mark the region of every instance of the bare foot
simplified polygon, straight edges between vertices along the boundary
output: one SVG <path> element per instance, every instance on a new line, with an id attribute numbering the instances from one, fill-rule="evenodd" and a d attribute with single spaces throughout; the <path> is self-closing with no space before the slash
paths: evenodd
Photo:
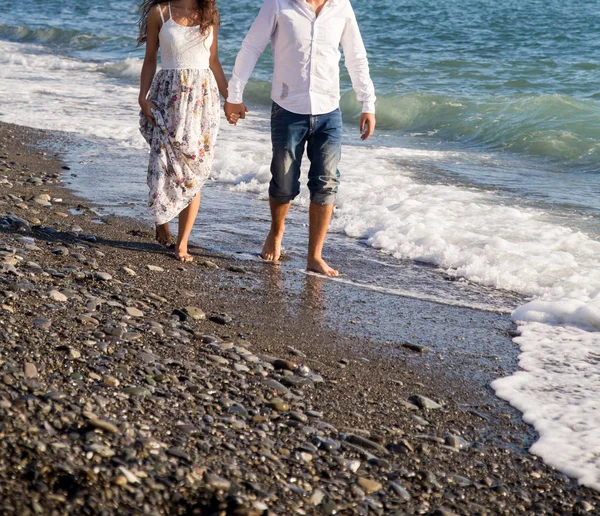
<path id="1" fill-rule="evenodd" d="M 157 242 L 161 245 L 166 246 L 170 246 L 172 243 L 172 237 L 169 224 L 166 223 L 161 225 L 156 225 L 156 232 L 155 237 Z"/>
<path id="2" fill-rule="evenodd" d="M 335 277 L 339 276 L 339 271 L 332 268 L 321 258 L 309 258 L 307 262 L 307 271 L 314 272 L 328 276 Z"/>
<path id="3" fill-rule="evenodd" d="M 193 256 L 188 253 L 187 246 L 180 245 L 175 248 L 175 250 L 174 255 L 177 260 L 183 263 L 188 263 L 193 261 Z"/>
<path id="4" fill-rule="evenodd" d="M 281 244 L 283 236 L 283 232 L 281 236 L 277 236 L 271 231 L 270 231 L 265 241 L 260 257 L 266 261 L 277 262 L 281 255 Z"/>

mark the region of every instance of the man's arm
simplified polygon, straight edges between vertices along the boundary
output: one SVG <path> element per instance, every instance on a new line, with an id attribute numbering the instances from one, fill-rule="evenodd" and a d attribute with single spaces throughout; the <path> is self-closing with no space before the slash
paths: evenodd
<path id="1" fill-rule="evenodd" d="M 375 90 L 370 74 L 367 54 L 354 12 L 349 5 L 350 14 L 343 32 L 341 42 L 345 59 L 345 64 L 349 72 L 354 90 L 357 96 L 358 101 L 362 103 L 361 128 L 362 139 L 366 140 L 373 134 L 375 127 L 375 103 L 376 99 Z"/>
<path id="2" fill-rule="evenodd" d="M 240 51 L 237 56 L 232 76 L 229 82 L 227 101 L 225 107 L 226 115 L 229 111 L 238 113 L 240 118 L 244 118 L 245 114 L 245 108 L 242 109 L 243 104 L 243 92 L 246 85 L 260 56 L 264 51 L 268 44 L 275 29 L 278 9 L 278 0 L 265 0 L 257 17 L 253 23 L 244 40 Z"/>

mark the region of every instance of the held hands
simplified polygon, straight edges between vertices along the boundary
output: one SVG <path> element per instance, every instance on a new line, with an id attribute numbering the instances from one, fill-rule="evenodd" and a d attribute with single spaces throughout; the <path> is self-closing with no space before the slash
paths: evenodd
<path id="1" fill-rule="evenodd" d="M 139 99 L 139 103 L 142 112 L 145 118 L 154 126 L 157 124 L 152 113 L 152 109 L 158 110 L 157 106 L 152 102 L 146 99 Z"/>
<path id="2" fill-rule="evenodd" d="M 366 141 L 374 134 L 376 123 L 375 115 L 372 113 L 361 113 L 360 124 L 361 140 Z"/>
<path id="3" fill-rule="evenodd" d="M 244 103 L 236 104 L 225 102 L 224 109 L 227 121 L 232 125 L 237 125 L 237 122 L 241 119 L 245 119 L 246 114 L 248 110 Z"/>

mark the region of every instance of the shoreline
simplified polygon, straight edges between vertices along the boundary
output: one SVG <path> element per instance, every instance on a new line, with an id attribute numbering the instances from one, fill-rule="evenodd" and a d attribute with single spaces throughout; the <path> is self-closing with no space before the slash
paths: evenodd
<path id="1" fill-rule="evenodd" d="M 254 262 L 242 262 L 192 247 L 196 262 L 181 265 L 152 241 L 153 233 L 144 222 L 115 216 L 98 217 L 91 204 L 62 186 L 60 155 L 31 149 L 42 139 L 55 139 L 55 134 L 0 123 L 0 179 L 6 175 L 0 199 L 0 306 L 2 342 L 0 349 L 0 512 L 8 514 L 114 514 L 125 511 L 137 514 L 353 514 L 537 514 L 592 513 L 600 504 L 600 493 L 578 485 L 526 452 L 536 436 L 517 411 L 494 396 L 488 382 L 515 370 L 518 350 L 508 336 L 514 328 L 509 317 L 457 307 L 431 307 L 431 302 L 397 297 L 384 315 L 398 320 L 384 321 L 370 313 L 375 323 L 349 332 L 348 323 L 366 297 L 376 306 L 378 293 L 349 293 L 346 286 Z M 401 328 L 418 346 L 431 341 L 430 352 L 420 353 L 403 345 L 407 340 L 380 338 Z M 473 339 L 489 339 L 475 344 L 476 353 L 467 353 Z M 457 336 L 471 332 L 461 345 Z M 8 219 L 9 213 L 27 221 Z"/>

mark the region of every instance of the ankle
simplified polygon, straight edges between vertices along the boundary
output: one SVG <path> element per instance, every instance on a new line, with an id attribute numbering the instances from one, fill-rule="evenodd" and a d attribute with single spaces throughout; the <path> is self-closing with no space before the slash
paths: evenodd
<path id="1" fill-rule="evenodd" d="M 271 227 L 270 231 L 270 235 L 275 238 L 277 239 L 281 239 L 283 237 L 284 233 L 285 227 L 281 226 L 282 227 Z"/>

